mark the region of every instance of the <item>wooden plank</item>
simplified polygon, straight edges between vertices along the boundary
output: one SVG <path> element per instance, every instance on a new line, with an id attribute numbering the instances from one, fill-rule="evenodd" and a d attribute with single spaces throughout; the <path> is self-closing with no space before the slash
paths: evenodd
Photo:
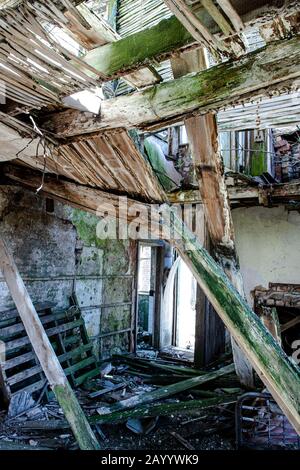
<path id="1" fill-rule="evenodd" d="M 237 32 L 241 32 L 244 28 L 244 24 L 241 18 L 234 7 L 232 5 L 230 1 L 231 0 L 217 0 L 217 2 L 230 20 L 234 27 Z"/>
<path id="2" fill-rule="evenodd" d="M 19 317 L 19 313 L 18 313 L 17 309 L 13 308 L 9 309 L 8 309 L 0 311 L 0 322 L 1 322 L 7 319 L 15 318 Z M 46 310 L 47 310 L 54 307 L 56 305 L 52 302 L 46 302 L 42 303 L 35 303 L 34 305 L 36 309 L 36 310 L 39 314 L 39 316 L 44 315 L 46 314 Z"/>
<path id="3" fill-rule="evenodd" d="M 10 386 L 14 385 L 28 378 L 30 378 L 38 374 L 42 371 L 42 369 L 40 365 L 35 365 L 37 366 L 32 367 L 29 369 L 27 369 L 19 373 L 14 374 L 12 377 L 8 377 L 7 380 Z"/>
<path id="4" fill-rule="evenodd" d="M 214 3 L 213 0 L 201 0 L 201 3 L 203 6 L 215 21 L 218 25 L 223 33 L 227 36 L 231 35 L 233 32 L 233 30 L 231 26 L 227 20 Z"/>
<path id="5" fill-rule="evenodd" d="M 24 284 L 12 257 L 9 252 L 2 238 L 0 238 L 0 267 L 18 311 L 23 322 L 28 336 L 45 374 L 53 391 L 69 422 L 75 437 L 81 449 L 99 449 L 99 445 L 75 396 L 68 382 L 61 366 L 55 354 Z"/>
<path id="6" fill-rule="evenodd" d="M 173 238 L 170 243 L 176 248 L 182 258 L 190 268 L 200 286 L 236 341 L 255 369 L 261 379 L 298 433 L 300 433 L 300 398 L 299 394 L 300 380 L 300 369 L 282 350 L 271 334 L 264 326 L 257 315 L 251 309 L 230 282 L 224 272 L 201 245 L 197 238 L 189 230 L 170 207 L 166 205 L 160 208 L 164 215 L 163 220 L 172 220 Z"/>
<path id="7" fill-rule="evenodd" d="M 227 62 L 203 71 L 154 86 L 146 90 L 108 100 L 102 102 L 101 116 L 94 117 L 87 113 L 71 110 L 55 114 L 44 122 L 44 127 L 60 136 L 68 137 L 99 131 L 108 127 L 141 128 L 171 119 L 173 122 L 190 113 L 205 113 L 247 100 L 251 98 L 263 96 L 273 91 L 292 86 L 300 75 L 298 64 L 300 57 L 299 38 L 294 38 L 270 44 L 260 50 L 250 53 L 239 60 Z"/>
<path id="8" fill-rule="evenodd" d="M 164 2 L 177 18 L 184 26 L 194 39 L 198 42 L 203 46 L 207 47 L 211 54 L 215 56 L 216 58 L 220 58 L 222 53 L 226 52 L 226 48 L 222 42 L 215 38 L 206 27 L 199 19 L 189 8 L 185 3 L 184 0 L 164 0 Z"/>
<path id="9" fill-rule="evenodd" d="M 71 30 L 74 36 L 78 38 L 80 43 L 88 50 L 92 50 L 101 45 L 112 43 L 121 39 L 120 35 L 102 18 L 94 14 L 87 6 L 82 4 L 77 7 L 78 11 L 90 27 L 88 28 L 77 20 L 74 16 L 74 12 L 66 11 L 65 16 L 70 20 L 67 25 L 67 29 Z M 136 71 L 123 77 L 126 81 L 134 87 L 139 88 L 159 83 L 162 79 L 158 73 L 152 68 L 148 67 Z"/>
<path id="10" fill-rule="evenodd" d="M 92 66 L 111 79 L 121 76 L 139 67 L 147 65 L 152 62 L 158 62 L 170 58 L 175 51 L 182 52 L 188 47 L 199 47 L 202 45 L 197 43 L 193 37 L 176 17 L 172 16 L 171 18 L 161 21 L 156 25 L 121 39 L 116 42 L 102 46 L 91 51 L 82 59 Z M 251 2 L 243 4 L 243 13 L 242 18 L 249 22 L 255 19 L 262 21 L 269 21 L 270 15 L 270 7 L 268 1 L 260 2 L 261 8 L 258 10 L 252 7 Z M 210 19 L 202 5 L 198 1 L 196 14 L 198 18 L 212 34 L 221 32 L 215 22 Z M 274 6 L 274 13 L 277 9 L 282 14 L 297 10 L 297 6 L 290 0 L 281 11 Z"/>
<path id="11" fill-rule="evenodd" d="M 103 406 L 97 410 L 101 416 L 109 414 L 114 412 L 132 408 L 138 406 L 152 402 L 175 395 L 183 391 L 188 390 L 212 381 L 217 378 L 230 373 L 234 371 L 234 365 L 230 365 L 197 377 L 190 378 L 150 392 L 137 395 L 129 398 L 111 406 Z"/>
<path id="12" fill-rule="evenodd" d="M 50 328 L 47 330 L 47 334 L 49 337 L 53 336 L 58 333 L 62 333 L 74 328 L 78 327 L 83 324 L 83 320 L 81 319 L 73 322 L 71 322 L 67 324 L 63 324 L 59 326 Z M 31 341 L 29 335 L 26 337 L 6 342 L 6 351 L 9 352 L 13 350 L 24 346 L 31 343 Z M 26 330 L 26 325 L 25 328 Z"/>
<path id="13" fill-rule="evenodd" d="M 30 384 L 24 387 L 22 387 L 22 392 L 26 392 L 30 394 L 32 394 L 42 389 L 47 383 L 47 379 L 45 378 L 46 379 L 42 379 L 32 384 Z M 17 394 L 21 391 L 17 390 L 16 391 L 11 393 L 11 395 Z"/>
<path id="14" fill-rule="evenodd" d="M 77 372 L 81 369 L 86 368 L 84 367 L 94 364 L 95 366 L 95 358 L 93 357 L 88 357 L 65 369 L 66 376 L 67 375 L 76 372 Z M 96 372 L 99 374 L 99 371 Z"/>
<path id="15" fill-rule="evenodd" d="M 197 412 L 199 410 L 206 409 L 220 405 L 235 403 L 237 399 L 237 396 L 231 395 L 216 397 L 206 399 L 196 400 L 182 401 L 175 403 L 156 403 L 149 405 L 142 406 L 132 409 L 113 413 L 101 416 L 94 416 L 89 418 L 89 422 L 94 425 L 98 423 L 101 424 L 108 423 L 113 424 L 125 422 L 130 418 L 139 418 L 161 416 L 169 416 L 172 414 L 185 414 Z M 23 427 L 25 430 L 46 431 L 67 430 L 69 426 L 67 422 L 62 420 L 40 421 L 36 420 L 34 421 L 28 421 L 24 422 Z"/>
<path id="16" fill-rule="evenodd" d="M 17 324 L 2 328 L 0 328 L 0 337 L 6 339 L 7 341 L 9 337 L 14 335 L 25 331 L 25 327 L 24 327 L 23 323 L 17 323 Z M 45 325 L 59 319 L 65 319 L 66 317 L 66 313 L 64 312 L 59 314 L 59 313 L 48 315 L 42 316 L 40 319 L 42 324 Z"/>

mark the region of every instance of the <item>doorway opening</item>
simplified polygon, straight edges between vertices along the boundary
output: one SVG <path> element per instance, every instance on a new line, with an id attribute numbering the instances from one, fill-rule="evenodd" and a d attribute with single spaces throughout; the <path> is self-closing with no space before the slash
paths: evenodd
<path id="1" fill-rule="evenodd" d="M 184 261 L 180 259 L 178 266 L 174 292 L 175 299 L 174 304 L 173 344 L 177 348 L 194 352 L 195 346 L 195 333 L 196 311 L 197 283 L 192 273 Z"/>
<path id="2" fill-rule="evenodd" d="M 160 313 L 161 300 L 160 302 L 162 275 L 161 277 L 162 266 L 161 264 L 163 248 L 160 243 L 140 242 L 138 249 L 138 267 L 137 290 L 137 323 L 136 346 L 136 350 L 151 349 L 157 348 L 158 344 Z"/>

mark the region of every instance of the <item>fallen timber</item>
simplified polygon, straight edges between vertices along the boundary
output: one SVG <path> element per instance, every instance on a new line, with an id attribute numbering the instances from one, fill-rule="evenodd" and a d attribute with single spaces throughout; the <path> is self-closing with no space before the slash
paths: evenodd
<path id="1" fill-rule="evenodd" d="M 100 415 L 105 415 L 114 412 L 132 408 L 138 406 L 168 397 L 211 381 L 223 375 L 225 375 L 234 371 L 234 365 L 228 365 L 216 371 L 211 372 L 199 377 L 195 377 L 172 384 L 154 391 L 129 398 L 109 407 L 105 405 L 97 410 Z"/>
<path id="2" fill-rule="evenodd" d="M 294 361 L 290 360 L 270 333 L 262 323 L 258 316 L 254 314 L 246 302 L 232 285 L 221 268 L 211 257 L 185 225 L 168 206 L 162 206 L 161 210 L 169 220 L 172 220 L 171 227 L 173 234 L 172 244 L 189 267 L 194 275 L 201 288 L 221 318 L 231 334 L 245 354 L 261 379 L 298 433 L 300 434 L 300 369 Z"/>
<path id="3" fill-rule="evenodd" d="M 106 415 L 97 415 L 88 418 L 90 425 L 101 424 L 114 424 L 124 422 L 131 418 L 144 418 L 160 416 L 168 416 L 175 413 L 186 414 L 208 409 L 220 405 L 226 405 L 235 403 L 237 399 L 237 395 L 224 395 L 226 396 L 215 397 L 206 399 L 183 401 L 175 403 L 157 403 L 140 406 L 132 409 L 114 412 Z M 23 429 L 30 430 L 42 430 L 46 431 L 65 430 L 69 430 L 69 425 L 65 420 L 37 421 L 32 422 L 28 421 L 23 424 Z"/>
<path id="4" fill-rule="evenodd" d="M 205 113 L 218 110 L 230 105 L 240 104 L 248 100 L 262 97 L 280 91 L 285 92 L 295 87 L 300 76 L 299 62 L 300 58 L 299 37 L 275 42 L 245 56 L 240 60 L 223 63 L 206 70 L 154 86 L 142 91 L 104 101 L 102 102 L 100 115 L 72 110 L 65 111 L 48 116 L 42 124 L 44 129 L 52 132 L 61 137 L 68 137 L 101 131 L 102 129 L 122 127 L 129 129 L 134 128 L 146 128 L 156 123 L 173 122 L 192 113 Z"/>

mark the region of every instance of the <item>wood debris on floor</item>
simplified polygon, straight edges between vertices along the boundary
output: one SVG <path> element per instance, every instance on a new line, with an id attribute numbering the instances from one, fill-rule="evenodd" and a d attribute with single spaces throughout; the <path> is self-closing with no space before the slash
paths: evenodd
<path id="1" fill-rule="evenodd" d="M 234 448 L 234 407 L 238 397 L 243 393 L 229 359 L 209 370 L 196 370 L 189 366 L 183 366 L 171 360 L 162 359 L 158 356 L 155 360 L 135 357 L 127 354 L 115 356 L 98 367 L 98 377 L 88 378 L 76 388 L 76 396 L 99 440 L 103 449 L 149 449 L 179 449 L 192 449 L 213 448 L 230 449 Z M 2 448 L 20 448 L 76 449 L 77 444 L 62 411 L 54 397 L 49 400 L 33 400 L 28 391 L 22 391 L 15 403 L 11 402 L 10 408 L 1 414 L 0 435 Z M 104 372 L 101 377 L 100 371 Z"/>

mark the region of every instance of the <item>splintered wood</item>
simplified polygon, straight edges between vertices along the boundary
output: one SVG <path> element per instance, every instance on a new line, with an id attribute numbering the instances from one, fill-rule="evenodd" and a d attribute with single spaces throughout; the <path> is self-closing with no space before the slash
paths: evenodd
<path id="1" fill-rule="evenodd" d="M 42 7 L 36 8 L 28 2 L 19 5 L 13 9 L 5 9 L 0 11 L 0 78 L 5 85 L 6 97 L 24 106 L 37 108 L 60 103 L 60 97 L 68 95 L 86 88 L 94 87 L 99 84 L 97 80 L 103 78 L 102 74 L 78 58 L 74 49 L 72 53 L 51 35 L 51 29 L 62 21 L 68 22 L 62 13 L 50 2 L 39 2 Z M 94 74 L 95 79 L 88 77 L 87 71 Z"/>

